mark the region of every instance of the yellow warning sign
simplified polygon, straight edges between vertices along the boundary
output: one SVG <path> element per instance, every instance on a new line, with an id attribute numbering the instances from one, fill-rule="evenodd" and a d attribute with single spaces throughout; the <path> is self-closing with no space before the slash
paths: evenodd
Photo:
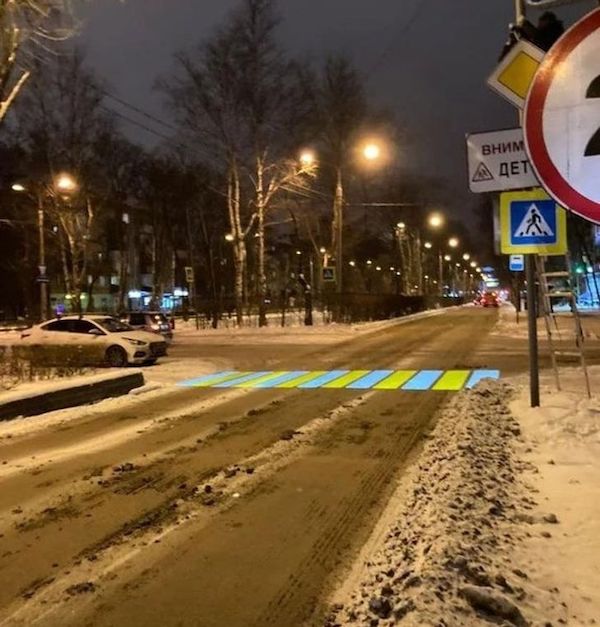
<path id="1" fill-rule="evenodd" d="M 531 84 L 544 55 L 543 51 L 526 41 L 522 40 L 515 45 L 497 67 L 488 80 L 488 85 L 510 102 L 519 108 L 523 108 Z"/>

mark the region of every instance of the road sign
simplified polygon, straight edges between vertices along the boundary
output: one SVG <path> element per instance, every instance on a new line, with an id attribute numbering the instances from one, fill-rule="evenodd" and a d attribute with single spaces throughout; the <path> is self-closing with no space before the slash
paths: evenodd
<path id="1" fill-rule="evenodd" d="M 523 254 L 514 254 L 510 255 L 509 262 L 509 270 L 513 272 L 520 272 L 524 271 L 525 267 L 525 259 Z"/>
<path id="2" fill-rule="evenodd" d="M 527 157 L 522 129 L 518 128 L 505 130 L 471 134 L 467 135 L 467 144 L 469 175 L 469 189 L 475 193 L 479 193 L 520 189 L 540 186 Z"/>
<path id="3" fill-rule="evenodd" d="M 566 212 L 542 190 L 538 189 L 531 191 L 505 192 L 501 194 L 500 209 L 501 235 L 501 253 L 506 254 L 523 254 L 536 253 L 546 255 L 556 255 L 565 254 L 567 246 L 566 237 Z"/>
<path id="4" fill-rule="evenodd" d="M 336 280 L 336 276 L 335 267 L 326 267 L 322 268 L 322 280 L 325 282 L 335 282 Z"/>
<path id="5" fill-rule="evenodd" d="M 489 78 L 487 82 L 490 87 L 510 102 L 519 108 L 524 107 L 528 91 L 544 55 L 543 51 L 525 40 L 520 40 L 502 60 Z"/>
<path id="6" fill-rule="evenodd" d="M 190 284 L 194 283 L 194 272 L 193 267 L 185 267 L 185 272 L 186 282 Z"/>
<path id="7" fill-rule="evenodd" d="M 568 209 L 596 223 L 600 223 L 600 69 L 598 62 L 600 55 L 600 9 L 596 9 L 577 23 L 559 39 L 545 58 L 536 74 L 529 93 L 524 113 L 524 125 L 526 144 L 530 159 L 541 183 L 552 197 Z"/>

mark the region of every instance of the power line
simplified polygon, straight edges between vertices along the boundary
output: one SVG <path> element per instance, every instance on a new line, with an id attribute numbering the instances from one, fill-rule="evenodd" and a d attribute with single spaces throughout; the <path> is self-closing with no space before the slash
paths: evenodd
<path id="1" fill-rule="evenodd" d="M 368 79 L 370 80 L 374 74 L 381 66 L 383 62 L 391 51 L 400 36 L 406 33 L 415 23 L 419 18 L 426 4 L 427 0 L 419 0 L 417 5 L 412 15 L 409 19 L 399 31 L 394 33 L 390 42 L 385 47 L 368 69 L 367 72 Z"/>
<path id="2" fill-rule="evenodd" d="M 104 95 L 112 100 L 127 108 L 152 121 L 175 132 L 179 130 L 173 125 L 155 116 L 111 93 L 105 90 L 101 90 Z"/>

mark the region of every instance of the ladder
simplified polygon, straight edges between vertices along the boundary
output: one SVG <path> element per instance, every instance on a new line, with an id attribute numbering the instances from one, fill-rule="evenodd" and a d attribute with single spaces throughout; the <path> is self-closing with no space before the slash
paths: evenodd
<path id="1" fill-rule="evenodd" d="M 558 359 L 562 357 L 577 357 L 583 370 L 587 393 L 591 399 L 591 390 L 584 350 L 584 333 L 577 305 L 577 298 L 574 288 L 574 282 L 569 254 L 564 255 L 564 269 L 547 272 L 545 265 L 545 258 L 539 255 L 535 255 L 536 271 L 542 296 L 541 301 L 550 354 L 551 361 L 555 376 L 557 389 L 561 390 L 558 366 Z M 561 341 L 561 334 L 558 319 L 568 317 L 573 319 L 575 346 L 575 350 L 558 350 L 556 346 L 556 340 Z M 554 309 L 555 302 L 561 300 L 567 302 L 570 311 L 557 313 Z"/>

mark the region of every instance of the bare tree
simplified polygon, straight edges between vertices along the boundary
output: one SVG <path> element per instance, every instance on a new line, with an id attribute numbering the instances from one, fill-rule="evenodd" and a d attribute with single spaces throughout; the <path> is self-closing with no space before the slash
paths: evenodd
<path id="1" fill-rule="evenodd" d="M 294 144 L 292 130 L 313 106 L 306 81 L 297 65 L 286 61 L 273 36 L 278 23 L 272 0 L 244 0 L 225 26 L 194 55 L 182 54 L 177 56 L 179 76 L 161 84 L 178 116 L 181 127 L 194 136 L 200 150 L 205 150 L 221 164 L 225 181 L 224 185 L 235 271 L 235 293 L 237 316 L 241 324 L 247 268 L 247 238 L 255 227 L 258 237 L 258 282 L 260 322 L 266 324 L 265 301 L 267 289 L 265 270 L 265 215 L 273 199 L 281 190 L 304 185 L 304 177 L 313 172 L 314 165 L 293 160 Z"/>
<path id="2" fill-rule="evenodd" d="M 81 55 L 76 52 L 59 56 L 45 64 L 44 71 L 35 74 L 27 94 L 23 98 L 24 107 L 19 107 L 19 120 L 26 147 L 38 165 L 38 175 L 54 193 L 47 198 L 47 210 L 60 226 L 59 238 L 65 287 L 71 295 L 74 308 L 79 311 L 81 307 L 81 296 L 86 285 L 88 269 L 96 231 L 99 226 L 99 215 L 105 211 L 110 193 L 108 178 L 97 158 L 98 137 L 115 131 L 111 120 L 102 108 L 102 89 L 96 77 L 86 69 Z M 69 194 L 56 193 L 53 183 L 61 173 L 68 173 L 75 184 Z"/>
<path id="3" fill-rule="evenodd" d="M 248 170 L 253 191 L 252 205 L 256 215 L 258 243 L 258 259 L 257 268 L 259 307 L 259 326 L 266 326 L 266 309 L 267 281 L 265 269 L 265 216 L 275 196 L 283 189 L 305 188 L 306 182 L 305 177 L 315 175 L 315 164 L 309 159 L 303 161 L 290 156 L 297 150 L 296 143 L 302 129 L 314 112 L 314 99 L 306 74 L 299 65 L 286 59 L 285 54 L 277 44 L 275 35 L 279 20 L 273 0 L 244 0 L 232 23 L 232 34 L 239 66 L 244 68 L 238 87 L 247 137 L 249 156 Z"/>
<path id="4" fill-rule="evenodd" d="M 54 55 L 57 42 L 65 41 L 73 34 L 74 30 L 70 0 L 0 0 L 0 125 L 9 109 L 34 70 L 36 63 L 50 55 Z"/>

